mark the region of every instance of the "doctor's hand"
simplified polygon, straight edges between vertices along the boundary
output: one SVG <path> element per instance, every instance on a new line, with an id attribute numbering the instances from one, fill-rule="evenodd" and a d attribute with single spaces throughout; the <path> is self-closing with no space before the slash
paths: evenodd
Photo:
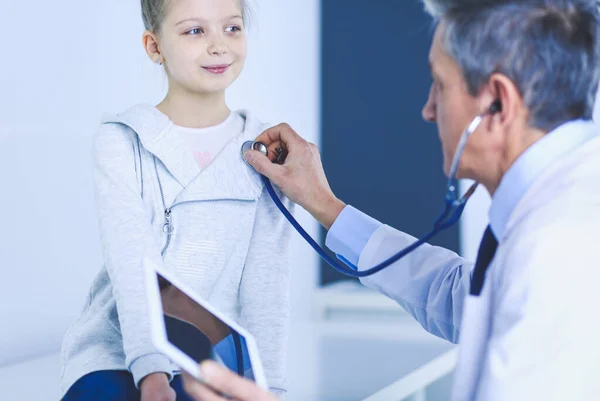
<path id="1" fill-rule="evenodd" d="M 274 395 L 260 388 L 254 383 L 236 374 L 224 367 L 212 361 L 205 361 L 200 366 L 201 375 L 205 380 L 207 385 L 202 384 L 187 374 L 184 374 L 184 390 L 196 401 L 223 401 L 232 399 L 238 401 L 279 401 Z"/>
<path id="2" fill-rule="evenodd" d="M 310 213 L 328 230 L 346 205 L 333 194 L 324 172 L 318 147 L 302 138 L 288 124 L 281 124 L 266 130 L 255 139 L 267 146 L 269 157 L 255 150 L 249 150 L 244 155 L 245 160 L 254 167 L 256 171 L 270 179 L 274 185 L 280 188 L 284 195 Z M 278 154 L 285 156 L 285 160 L 278 160 Z"/>

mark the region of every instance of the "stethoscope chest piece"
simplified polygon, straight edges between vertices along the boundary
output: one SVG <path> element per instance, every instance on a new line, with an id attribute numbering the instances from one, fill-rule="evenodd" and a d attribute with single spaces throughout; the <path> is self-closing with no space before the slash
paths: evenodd
<path id="1" fill-rule="evenodd" d="M 245 160 L 243 156 L 245 152 L 252 149 L 258 151 L 262 153 L 266 156 L 268 156 L 268 148 L 264 144 L 260 142 L 247 141 L 243 143 L 241 147 L 241 151 L 242 159 L 250 166 Z"/>

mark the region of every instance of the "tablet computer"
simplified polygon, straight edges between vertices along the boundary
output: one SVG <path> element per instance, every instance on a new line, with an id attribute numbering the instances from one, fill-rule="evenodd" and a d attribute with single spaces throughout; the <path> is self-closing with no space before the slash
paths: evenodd
<path id="1" fill-rule="evenodd" d="M 156 348 L 182 369 L 199 381 L 203 381 L 198 368 L 199 363 L 206 359 L 214 359 L 240 375 L 252 380 L 261 388 L 268 389 L 256 342 L 250 333 L 216 308 L 185 285 L 177 275 L 148 259 L 143 259 L 145 282 L 150 319 L 152 340 Z"/>

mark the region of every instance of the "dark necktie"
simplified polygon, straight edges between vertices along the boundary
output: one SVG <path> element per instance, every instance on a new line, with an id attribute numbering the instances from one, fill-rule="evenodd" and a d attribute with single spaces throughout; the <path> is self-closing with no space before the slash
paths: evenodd
<path id="1" fill-rule="evenodd" d="M 470 295 L 479 296 L 482 290 L 484 283 L 486 271 L 495 254 L 498 243 L 489 225 L 488 225 L 483 236 L 478 252 L 474 271 L 471 283 Z"/>

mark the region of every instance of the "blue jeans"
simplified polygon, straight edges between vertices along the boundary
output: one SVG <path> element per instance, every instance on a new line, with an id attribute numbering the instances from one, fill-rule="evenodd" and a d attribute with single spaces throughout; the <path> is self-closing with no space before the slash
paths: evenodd
<path id="1" fill-rule="evenodd" d="M 126 371 L 99 371 L 87 375 L 78 380 L 69 390 L 62 401 L 140 401 L 141 393 L 135 386 L 132 375 Z M 176 376 L 171 382 L 171 386 L 175 391 L 177 395 L 176 401 L 194 401 L 184 392 L 182 380 L 180 376 Z"/>

